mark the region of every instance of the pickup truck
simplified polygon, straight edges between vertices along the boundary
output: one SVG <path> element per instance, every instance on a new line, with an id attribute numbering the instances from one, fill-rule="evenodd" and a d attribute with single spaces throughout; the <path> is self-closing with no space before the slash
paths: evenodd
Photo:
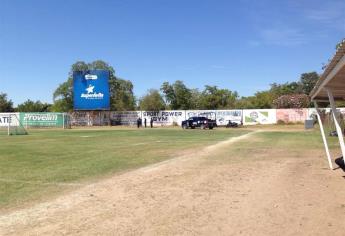
<path id="1" fill-rule="evenodd" d="M 189 128 L 194 129 L 197 127 L 198 127 L 202 129 L 207 129 L 205 128 L 214 129 L 212 128 L 216 127 L 216 120 L 212 120 L 207 118 L 208 117 L 190 117 L 188 120 L 182 121 L 182 127 L 183 129 L 187 129 Z"/>

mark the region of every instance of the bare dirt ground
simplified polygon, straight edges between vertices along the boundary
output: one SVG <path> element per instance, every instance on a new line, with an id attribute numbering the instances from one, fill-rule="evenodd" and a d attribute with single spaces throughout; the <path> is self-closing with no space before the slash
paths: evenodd
<path id="1" fill-rule="evenodd" d="M 235 142 L 238 142 L 256 134 L 253 132 L 185 155 L 168 161 L 115 176 L 87 186 L 48 202 L 0 216 L 0 235 L 242 235 L 345 235 L 345 181 L 341 170 L 331 171 L 327 169 L 327 164 L 322 152 L 312 153 L 304 158 L 252 158 L 248 160 L 234 161 L 211 160 L 213 156 Z M 269 150 L 263 155 L 267 157 L 273 154 Z"/>

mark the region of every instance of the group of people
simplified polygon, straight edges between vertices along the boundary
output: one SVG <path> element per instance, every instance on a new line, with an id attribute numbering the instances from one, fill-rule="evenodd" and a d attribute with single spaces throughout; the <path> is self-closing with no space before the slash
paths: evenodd
<path id="1" fill-rule="evenodd" d="M 142 119 L 139 117 L 137 120 L 137 126 L 139 129 L 142 125 Z M 150 127 L 153 128 L 153 119 L 151 116 L 150 123 Z M 144 118 L 144 126 L 146 129 L 147 125 L 147 120 L 148 119 Z"/>

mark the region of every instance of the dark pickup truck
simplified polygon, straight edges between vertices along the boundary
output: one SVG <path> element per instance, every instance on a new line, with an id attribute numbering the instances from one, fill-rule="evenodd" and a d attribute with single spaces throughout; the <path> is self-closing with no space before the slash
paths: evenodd
<path id="1" fill-rule="evenodd" d="M 212 128 L 216 127 L 216 120 L 212 120 L 207 118 L 208 117 L 190 117 L 188 120 L 182 121 L 182 127 L 183 129 L 187 129 L 189 128 L 193 129 L 197 127 L 199 127 L 202 129 L 207 129 L 205 128 L 214 129 Z"/>

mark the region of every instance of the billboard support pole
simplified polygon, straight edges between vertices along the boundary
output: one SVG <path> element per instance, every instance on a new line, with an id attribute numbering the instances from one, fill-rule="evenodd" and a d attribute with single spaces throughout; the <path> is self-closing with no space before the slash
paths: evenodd
<path id="1" fill-rule="evenodd" d="M 65 129 L 65 113 L 62 113 L 62 119 L 63 125 L 63 129 Z"/>
<path id="2" fill-rule="evenodd" d="M 10 135 L 10 122 L 11 116 L 10 113 L 8 117 L 7 120 L 8 118 L 7 123 L 8 123 L 7 127 L 8 135 Z"/>

